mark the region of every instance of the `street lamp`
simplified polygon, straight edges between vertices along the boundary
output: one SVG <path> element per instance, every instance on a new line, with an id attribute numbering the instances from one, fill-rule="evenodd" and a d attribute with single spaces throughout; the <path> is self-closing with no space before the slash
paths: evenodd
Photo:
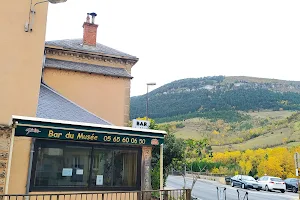
<path id="1" fill-rule="evenodd" d="M 33 5 L 32 1 L 31 1 L 30 7 L 29 18 L 27 22 L 25 23 L 24 30 L 26 32 L 32 32 L 32 29 L 34 21 L 34 17 L 36 13 L 35 8 L 36 5 L 49 2 L 53 4 L 63 3 L 67 1 L 68 0 L 45 0 L 37 2 Z"/>
<path id="2" fill-rule="evenodd" d="M 147 87 L 146 102 L 146 120 L 148 120 L 148 109 L 149 105 L 148 107 L 149 100 L 148 96 L 149 86 L 153 86 L 157 84 L 153 82 L 151 83 L 147 83 Z"/>

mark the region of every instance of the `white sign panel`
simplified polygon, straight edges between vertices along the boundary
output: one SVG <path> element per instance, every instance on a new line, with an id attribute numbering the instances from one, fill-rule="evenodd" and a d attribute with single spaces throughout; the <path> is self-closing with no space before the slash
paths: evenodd
<path id="1" fill-rule="evenodd" d="M 79 175 L 83 175 L 83 169 L 76 169 L 76 174 Z"/>
<path id="2" fill-rule="evenodd" d="M 150 121 L 142 120 L 133 119 L 132 124 L 132 128 L 147 129 L 149 129 L 150 123 Z"/>
<path id="3" fill-rule="evenodd" d="M 96 185 L 103 185 L 103 175 L 97 175 L 96 180 Z"/>
<path id="4" fill-rule="evenodd" d="M 62 176 L 72 176 L 73 169 L 71 168 L 63 168 L 62 172 Z"/>

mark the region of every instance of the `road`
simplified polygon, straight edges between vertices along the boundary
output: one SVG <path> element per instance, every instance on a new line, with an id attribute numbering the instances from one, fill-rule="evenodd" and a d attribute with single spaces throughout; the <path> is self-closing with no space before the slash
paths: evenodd
<path id="1" fill-rule="evenodd" d="M 213 181 L 203 180 L 198 180 L 196 183 L 192 192 L 192 196 L 196 197 L 200 200 L 218 200 L 217 193 L 217 187 L 222 188 L 226 187 L 226 200 L 239 200 L 237 190 L 239 190 L 242 197 L 244 197 L 245 193 L 248 192 L 248 199 L 251 200 L 295 200 L 299 198 L 298 194 L 293 193 L 289 192 L 282 193 L 278 192 L 271 192 L 251 190 L 244 190 L 240 188 L 232 187 L 229 185 L 224 185 Z M 174 189 L 178 189 L 183 187 L 184 182 L 182 176 L 169 176 L 167 180 L 167 188 Z M 192 178 L 187 177 L 187 187 L 190 187 L 192 182 Z M 219 198 L 221 200 L 225 200 L 223 199 Z M 240 198 L 241 200 L 244 198 Z"/>

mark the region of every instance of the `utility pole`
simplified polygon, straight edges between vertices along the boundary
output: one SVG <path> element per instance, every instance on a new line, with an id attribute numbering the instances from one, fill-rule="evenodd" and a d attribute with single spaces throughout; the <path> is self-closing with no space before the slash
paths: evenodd
<path id="1" fill-rule="evenodd" d="M 153 86 L 157 84 L 153 82 L 154 83 L 147 83 L 147 87 L 146 100 L 146 119 L 148 122 L 148 116 L 149 102 L 148 92 L 149 90 L 149 86 Z"/>
<path id="2" fill-rule="evenodd" d="M 294 155 L 295 166 L 295 170 L 298 181 L 298 188 L 299 198 L 298 196 L 299 200 L 300 200 L 300 192 L 299 194 L 300 188 L 299 173 L 298 168 L 299 170 L 299 158 L 300 160 L 299 154 L 297 151 Z"/>

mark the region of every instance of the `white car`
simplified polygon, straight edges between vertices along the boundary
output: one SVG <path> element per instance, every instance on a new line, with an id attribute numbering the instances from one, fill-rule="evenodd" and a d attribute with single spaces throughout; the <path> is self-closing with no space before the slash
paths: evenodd
<path id="1" fill-rule="evenodd" d="M 282 192 L 283 194 L 286 190 L 286 185 L 284 181 L 281 178 L 277 177 L 268 176 L 264 176 L 258 179 L 258 184 L 263 187 L 261 188 L 267 191 L 278 190 Z"/>

